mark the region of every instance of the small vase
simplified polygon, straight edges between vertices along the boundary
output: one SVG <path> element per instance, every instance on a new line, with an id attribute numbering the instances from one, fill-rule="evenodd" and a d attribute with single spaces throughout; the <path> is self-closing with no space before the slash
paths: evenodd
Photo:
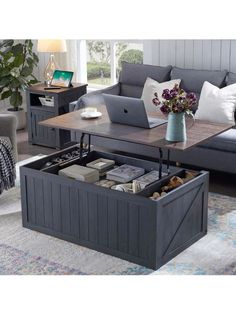
<path id="1" fill-rule="evenodd" d="M 183 113 L 169 113 L 168 116 L 168 121 L 167 126 L 166 137 L 165 137 L 167 141 L 176 142 L 182 142 L 186 141 L 187 138 L 186 133 L 185 114 L 184 111 Z"/>

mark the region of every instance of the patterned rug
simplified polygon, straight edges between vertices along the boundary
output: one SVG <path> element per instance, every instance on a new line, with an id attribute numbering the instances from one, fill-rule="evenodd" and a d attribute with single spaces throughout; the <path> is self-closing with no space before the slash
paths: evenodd
<path id="1" fill-rule="evenodd" d="M 236 198 L 232 198 L 225 196 L 211 193 L 209 199 L 209 219 L 208 234 L 203 238 L 162 267 L 156 271 L 89 249 L 52 237 L 27 229 L 21 227 L 21 212 L 0 216 L 0 274 L 5 275 L 18 275 L 22 274 L 35 275 L 83 275 L 146 275 L 148 274 L 157 275 L 231 275 L 236 274 Z"/>

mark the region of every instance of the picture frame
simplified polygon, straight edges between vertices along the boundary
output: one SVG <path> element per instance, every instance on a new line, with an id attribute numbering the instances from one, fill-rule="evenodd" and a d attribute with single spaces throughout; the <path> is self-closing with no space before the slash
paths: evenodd
<path id="1" fill-rule="evenodd" d="M 50 86 L 63 87 L 70 87 L 71 85 L 71 83 L 74 72 L 68 71 L 59 70 L 55 70 L 53 74 L 53 75 Z"/>

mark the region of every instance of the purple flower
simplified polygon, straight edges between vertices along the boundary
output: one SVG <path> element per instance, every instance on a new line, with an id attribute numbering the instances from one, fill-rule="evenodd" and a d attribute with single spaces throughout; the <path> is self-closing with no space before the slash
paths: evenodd
<path id="1" fill-rule="evenodd" d="M 171 99 L 171 97 L 169 89 L 164 89 L 163 92 L 162 97 L 167 100 Z"/>
<path id="2" fill-rule="evenodd" d="M 173 98 L 177 96 L 178 94 L 177 90 L 172 89 L 170 92 L 171 98 Z"/>
<path id="3" fill-rule="evenodd" d="M 167 114 L 171 111 L 168 105 L 164 104 L 160 107 L 160 110 L 165 114 Z"/>
<path id="4" fill-rule="evenodd" d="M 196 93 L 191 92 L 189 93 L 187 93 L 186 98 L 192 101 L 193 102 L 195 102 L 197 99 L 196 95 L 194 94 Z"/>
<path id="5" fill-rule="evenodd" d="M 166 115 L 170 113 L 170 112 L 174 113 L 178 113 L 191 111 L 191 107 L 195 104 L 197 99 L 195 94 L 191 92 L 190 93 L 186 93 L 183 89 L 180 88 L 178 84 L 175 84 L 174 89 L 173 87 L 170 91 L 169 89 L 164 89 L 162 95 L 162 101 L 159 101 L 157 93 L 154 94 L 155 98 L 153 100 L 153 104 L 160 107 L 161 112 Z"/>
<path id="6" fill-rule="evenodd" d="M 160 104 L 160 102 L 158 98 L 154 98 L 152 101 L 155 106 L 161 105 Z"/>

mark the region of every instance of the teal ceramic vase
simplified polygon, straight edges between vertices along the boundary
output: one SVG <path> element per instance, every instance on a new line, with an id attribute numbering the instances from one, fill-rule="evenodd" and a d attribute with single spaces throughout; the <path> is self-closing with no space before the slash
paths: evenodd
<path id="1" fill-rule="evenodd" d="M 176 142 L 182 142 L 186 141 L 187 138 L 186 133 L 185 114 L 184 111 L 183 113 L 169 113 L 168 115 L 168 119 L 166 135 L 166 139 L 167 141 Z"/>

